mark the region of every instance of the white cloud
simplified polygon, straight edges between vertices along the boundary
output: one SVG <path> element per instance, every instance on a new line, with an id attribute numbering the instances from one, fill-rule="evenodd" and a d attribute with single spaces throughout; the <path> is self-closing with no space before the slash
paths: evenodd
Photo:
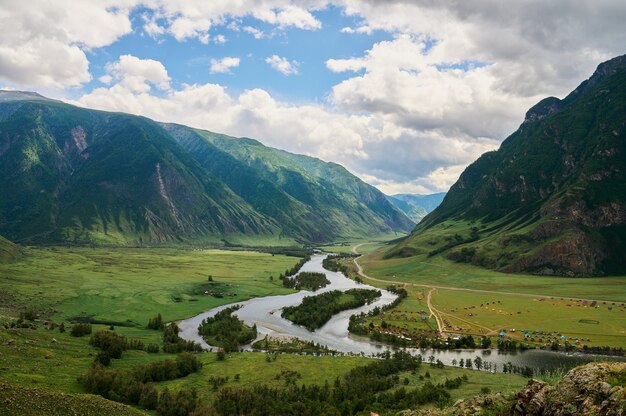
<path id="1" fill-rule="evenodd" d="M 355 28 L 349 27 L 345 27 L 340 30 L 341 33 L 356 34 L 364 34 L 369 35 L 373 33 L 373 29 L 370 26 L 364 25 Z"/>
<path id="2" fill-rule="evenodd" d="M 11 1 L 3 1 L 0 10 L 0 79 L 11 85 L 41 88 L 43 87 L 60 89 L 77 86 L 90 81 L 89 64 L 85 51 L 90 49 L 102 47 L 110 44 L 131 31 L 131 27 L 124 1 L 107 1 L 106 7 L 88 2 L 77 2 L 70 0 L 62 0 L 51 2 L 44 0 L 34 0 L 29 2 Z"/>
<path id="3" fill-rule="evenodd" d="M 497 141 L 485 138 L 476 140 L 464 135 L 448 136 L 436 131 L 423 132 L 402 126 L 385 114 L 371 114 L 349 115 L 318 104 L 294 105 L 279 101 L 262 89 L 250 89 L 238 95 L 231 94 L 222 86 L 214 84 L 201 84 L 184 85 L 179 89 L 171 89 L 161 94 L 137 88 L 124 77 L 115 77 L 115 84 L 95 90 L 79 99 L 78 104 L 89 107 L 144 115 L 160 121 L 170 121 L 233 135 L 257 138 L 267 145 L 340 163 L 385 190 L 414 189 L 424 192 L 445 189 L 454 181 L 458 170 L 452 170 L 450 166 L 464 166 L 481 153 L 497 146 Z"/>
<path id="4" fill-rule="evenodd" d="M 145 2 L 167 19 L 168 23 L 166 30 L 179 41 L 191 38 L 197 38 L 202 42 L 206 43 L 210 37 L 209 32 L 213 27 L 224 24 L 230 19 L 237 19 L 250 16 L 281 29 L 294 28 L 305 30 L 316 30 L 322 27 L 321 23 L 310 11 L 326 6 L 326 2 L 320 1 L 299 1 L 287 2 L 283 0 L 268 0 L 251 2 L 243 0 L 222 0 L 200 1 L 166 0 L 146 0 Z"/>
<path id="5" fill-rule="evenodd" d="M 286 76 L 298 74 L 298 69 L 299 63 L 296 61 L 289 61 L 287 58 L 276 55 L 271 56 L 266 58 L 265 62 L 271 66 L 272 68 Z"/>
<path id="6" fill-rule="evenodd" d="M 242 29 L 246 32 L 250 34 L 256 39 L 261 39 L 265 36 L 264 32 L 254 27 L 250 26 L 246 26 Z"/>
<path id="7" fill-rule="evenodd" d="M 240 66 L 240 58 L 236 57 L 225 57 L 219 60 L 215 59 L 211 59 L 210 72 L 213 73 L 230 73 L 231 69 Z"/>
<path id="8" fill-rule="evenodd" d="M 100 82 L 109 83 L 114 79 L 122 86 L 132 92 L 147 93 L 152 89 L 152 84 L 161 90 L 170 90 L 170 78 L 165 68 L 161 62 L 150 59 L 141 59 L 131 55 L 121 55 L 118 61 L 106 64 L 107 74 L 100 78 Z"/>
<path id="9" fill-rule="evenodd" d="M 383 31 L 392 34 L 392 39 L 374 44 L 366 52 L 350 58 L 336 56 L 325 63 L 330 72 L 343 73 L 343 81 L 331 87 L 326 104 L 296 105 L 278 101 L 263 90 L 253 89 L 235 96 L 219 84 L 187 85 L 173 90 L 168 72 L 159 62 L 127 56 L 107 66 L 99 81 L 104 85 L 79 99 L 84 105 L 143 114 L 162 120 L 172 120 L 227 133 L 254 136 L 271 145 L 336 161 L 387 189 L 442 189 L 448 186 L 464 166 L 486 150 L 492 149 L 521 122 L 525 110 L 545 95 L 563 96 L 590 74 L 599 62 L 626 51 L 626 4 L 620 0 L 556 0 L 541 3 L 534 0 L 509 1 L 504 8 L 500 0 L 479 0 L 468 2 L 434 2 L 430 0 L 334 0 L 333 4 L 358 22 L 340 31 L 355 35 Z M 141 11 L 143 32 L 160 40 L 169 35 L 180 41 L 224 42 L 223 35 L 214 34 L 222 27 L 246 31 L 259 38 L 290 28 L 319 31 L 323 23 L 314 15 L 332 2 L 324 0 L 224 0 L 202 1 L 174 0 L 104 0 L 96 2 L 77 2 L 69 0 L 20 2 L 0 0 L 0 81 L 8 86 L 59 89 L 78 87 L 91 80 L 87 52 L 109 45 L 131 31 L 130 10 Z M 298 73 L 297 62 L 275 55 L 266 62 L 285 74 Z M 250 17 L 271 26 L 266 33 L 242 23 Z M 215 60 L 215 69 L 228 72 L 228 61 Z"/>

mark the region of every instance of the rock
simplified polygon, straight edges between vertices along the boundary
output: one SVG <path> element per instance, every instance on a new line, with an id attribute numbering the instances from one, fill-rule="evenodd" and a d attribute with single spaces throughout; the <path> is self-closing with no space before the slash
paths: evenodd
<path id="1" fill-rule="evenodd" d="M 595 416 L 620 416 L 625 415 L 626 403 L 622 387 L 613 388 L 608 381 L 616 376 L 622 377 L 626 372 L 626 363 L 592 363 L 572 370 L 554 387 L 536 380 L 530 380 L 527 386 L 518 393 L 509 413 L 516 416 L 562 416 L 566 415 Z"/>
<path id="2" fill-rule="evenodd" d="M 52 338 L 51 342 L 53 343 L 57 343 L 57 342 L 56 338 Z"/>
<path id="3" fill-rule="evenodd" d="M 612 387 L 609 383 L 605 382 L 601 382 L 598 384 L 598 388 L 597 388 L 600 393 L 608 397 L 611 391 Z"/>

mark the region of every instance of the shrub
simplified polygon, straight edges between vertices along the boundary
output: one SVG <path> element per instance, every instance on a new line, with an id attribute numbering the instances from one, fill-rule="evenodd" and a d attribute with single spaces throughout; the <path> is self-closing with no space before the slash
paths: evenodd
<path id="1" fill-rule="evenodd" d="M 70 335 L 76 337 L 80 337 L 91 334 L 92 332 L 92 328 L 91 324 L 87 323 L 80 323 L 72 325 L 70 332 Z"/>

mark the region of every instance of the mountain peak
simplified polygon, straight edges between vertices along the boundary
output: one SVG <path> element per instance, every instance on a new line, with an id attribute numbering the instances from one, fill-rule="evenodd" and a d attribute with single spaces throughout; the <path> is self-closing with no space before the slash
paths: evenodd
<path id="1" fill-rule="evenodd" d="M 449 259 L 459 262 L 466 262 L 508 272 L 524 272 L 547 275 L 586 276 L 590 275 L 623 274 L 626 269 L 626 253 L 623 243 L 626 239 L 626 173 L 623 168 L 626 158 L 626 56 L 620 56 L 598 66 L 594 74 L 563 100 L 553 97 L 544 99 L 530 109 L 522 126 L 504 141 L 499 150 L 485 154 L 466 169 L 440 206 L 422 220 L 411 237 L 389 251 L 388 257 L 401 256 L 405 253 L 436 255 L 441 253 Z"/>

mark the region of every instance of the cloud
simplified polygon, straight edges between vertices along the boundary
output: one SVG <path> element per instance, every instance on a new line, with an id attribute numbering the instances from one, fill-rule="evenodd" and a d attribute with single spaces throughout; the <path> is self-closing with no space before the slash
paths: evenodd
<path id="1" fill-rule="evenodd" d="M 117 61 L 107 64 L 106 67 L 107 74 L 99 79 L 103 83 L 107 84 L 115 80 L 122 86 L 131 92 L 146 93 L 152 89 L 152 84 L 161 90 L 170 90 L 170 78 L 165 68 L 161 62 L 150 59 L 141 59 L 131 55 L 121 55 Z"/>
<path id="2" fill-rule="evenodd" d="M 256 88 L 234 95 L 222 86 L 215 84 L 199 84 L 183 85 L 177 89 L 171 88 L 163 93 L 137 87 L 124 76 L 114 76 L 110 86 L 95 89 L 78 100 L 78 105 L 112 111 L 121 111 L 144 115 L 160 121 L 175 122 L 236 136 L 255 137 L 267 145 L 297 153 L 306 154 L 339 163 L 385 190 L 414 189 L 423 192 L 447 189 L 453 182 L 458 171 L 450 167 L 464 166 L 481 153 L 497 146 L 498 142 L 489 138 L 474 139 L 465 135 L 448 136 L 436 131 L 421 131 L 403 126 L 384 114 L 350 114 L 319 104 L 295 105 L 277 100 L 267 91 Z"/>
<path id="3" fill-rule="evenodd" d="M 128 11 L 123 2 L 108 1 L 107 7 L 94 5 L 89 2 L 77 2 L 70 0 L 62 0 L 51 2 L 44 0 L 34 0 L 29 2 L 11 1 L 3 1 L 0 10 L 0 80 L 12 85 L 40 88 L 44 87 L 59 89 L 78 86 L 91 80 L 88 61 L 85 51 L 109 45 L 132 30 L 128 15 Z"/>
<path id="4" fill-rule="evenodd" d="M 252 17 L 262 22 L 275 26 L 280 29 L 293 28 L 304 30 L 316 30 L 322 28 L 322 23 L 310 11 L 325 7 L 326 2 L 316 1 L 297 1 L 289 2 L 278 0 L 251 1 L 236 0 L 186 1 L 176 0 L 145 0 L 146 5 L 160 14 L 167 22 L 165 30 L 180 41 L 192 38 L 196 38 L 206 44 L 210 38 L 210 30 L 216 26 L 226 24 L 229 20 L 247 17 Z"/>
<path id="5" fill-rule="evenodd" d="M 470 2 L 435 2 L 431 0 L 265 0 L 252 2 L 241 0 L 187 1 L 179 0 L 104 0 L 100 2 L 36 1 L 26 2 L 4 2 L 0 10 L 0 81 L 10 86 L 65 89 L 82 86 L 92 79 L 88 58 L 91 52 L 111 44 L 131 31 L 131 12 L 141 13 L 141 19 L 133 19 L 143 34 L 161 39 L 170 36 L 182 43 L 194 40 L 205 43 L 224 41 L 217 32 L 223 27 L 245 31 L 259 38 L 289 29 L 318 31 L 324 26 L 321 17 L 328 12 L 345 14 L 356 23 L 341 30 L 343 36 L 386 32 L 389 39 L 371 44 L 365 52 L 349 57 L 330 55 L 325 67 L 340 75 L 321 103 L 296 105 L 280 101 L 266 91 L 255 88 L 236 94 L 217 84 L 180 84 L 172 81 L 162 63 L 127 55 L 108 65 L 100 78 L 101 85 L 79 99 L 80 103 L 93 107 L 143 114 L 161 120 L 171 120 L 226 133 L 256 137 L 273 146 L 336 161 L 386 189 L 446 189 L 462 169 L 484 151 L 493 149 L 520 124 L 526 109 L 546 95 L 563 96 L 591 73 L 599 62 L 626 52 L 626 3 L 616 0 L 556 0 L 541 3 L 534 0 L 520 0 L 502 5 L 501 0 L 478 0 Z M 297 63 L 275 54 L 266 62 L 285 74 L 298 73 Z M 215 60 L 216 69 L 228 71 L 227 61 Z"/>
<path id="6" fill-rule="evenodd" d="M 236 57 L 225 57 L 219 60 L 215 59 L 211 59 L 210 72 L 214 74 L 217 73 L 230 73 L 231 69 L 240 66 L 240 58 Z"/>
<path id="7" fill-rule="evenodd" d="M 286 58 L 277 55 L 273 55 L 266 58 L 265 62 L 271 66 L 272 68 L 286 76 L 298 74 L 298 69 L 299 63 L 296 61 L 290 61 Z"/>
<path id="8" fill-rule="evenodd" d="M 256 39 L 261 39 L 265 36 L 264 32 L 254 27 L 250 26 L 246 26 L 242 28 L 245 32 L 250 34 Z"/>

